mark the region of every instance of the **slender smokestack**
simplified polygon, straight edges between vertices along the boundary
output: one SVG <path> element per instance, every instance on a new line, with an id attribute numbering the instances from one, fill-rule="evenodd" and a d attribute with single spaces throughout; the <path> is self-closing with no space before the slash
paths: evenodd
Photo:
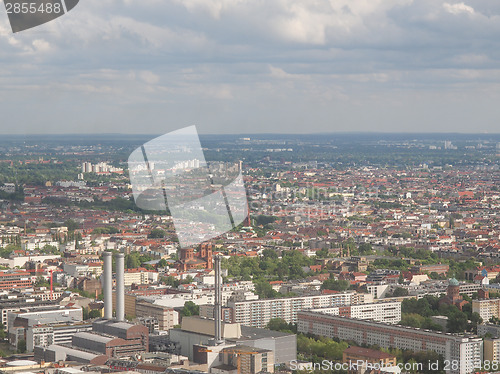
<path id="1" fill-rule="evenodd" d="M 124 288 L 124 254 L 120 253 L 116 255 L 116 321 L 125 321 L 125 311 Z"/>
<path id="2" fill-rule="evenodd" d="M 104 319 L 112 319 L 112 311 L 113 307 L 112 302 L 112 253 L 108 252 L 104 252 L 103 255 L 104 262 L 103 277 L 103 283 L 104 305 Z"/>
<path id="3" fill-rule="evenodd" d="M 221 305 L 222 303 L 222 294 L 221 289 L 222 283 L 221 276 L 220 255 L 216 255 L 215 258 L 215 302 L 214 304 L 215 308 L 214 312 L 215 326 L 215 344 L 218 345 L 223 344 L 221 323 L 222 317 Z"/>

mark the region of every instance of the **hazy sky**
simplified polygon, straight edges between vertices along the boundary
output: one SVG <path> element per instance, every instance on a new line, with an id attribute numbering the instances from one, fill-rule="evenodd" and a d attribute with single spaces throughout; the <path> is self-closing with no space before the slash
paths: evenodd
<path id="1" fill-rule="evenodd" d="M 162 133 L 194 124 L 204 133 L 254 133 L 258 132 L 299 133 L 347 131 L 448 132 L 500 132 L 500 1 L 488 0 L 462 1 L 424 0 L 80 0 L 80 4 L 65 16 L 42 26 L 12 35 L 3 4 L 0 9 L 0 133 L 86 133 L 99 132 Z"/>

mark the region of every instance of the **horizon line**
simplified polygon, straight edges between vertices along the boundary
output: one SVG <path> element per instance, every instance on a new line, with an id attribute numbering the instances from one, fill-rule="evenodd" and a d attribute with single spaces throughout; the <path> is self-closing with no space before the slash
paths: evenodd
<path id="1" fill-rule="evenodd" d="M 209 133 L 199 132 L 199 136 L 252 136 L 281 135 L 285 136 L 296 135 L 300 136 L 315 135 L 386 135 L 390 134 L 405 135 L 476 135 L 499 136 L 500 132 L 416 132 L 392 131 L 323 131 L 321 132 L 312 132 L 308 133 L 292 132 L 279 132 L 233 133 Z M 6 133 L 0 134 L 2 136 L 108 136 L 112 135 L 129 136 L 158 136 L 166 133 L 133 133 L 119 132 L 71 133 L 67 133 Z M 169 132 L 176 131 L 176 129 L 168 131 Z"/>

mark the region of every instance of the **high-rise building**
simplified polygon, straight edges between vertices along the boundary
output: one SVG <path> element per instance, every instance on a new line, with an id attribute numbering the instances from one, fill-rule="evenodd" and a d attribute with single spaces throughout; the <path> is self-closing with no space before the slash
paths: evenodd
<path id="1" fill-rule="evenodd" d="M 487 362 L 500 362 L 500 339 L 496 338 L 485 338 L 484 341 L 484 361 Z"/>
<path id="2" fill-rule="evenodd" d="M 346 292 L 342 293 L 336 293 L 319 295 L 256 300 L 236 302 L 230 300 L 227 305 L 233 309 L 233 322 L 240 323 L 243 325 L 257 327 L 261 328 L 266 326 L 271 319 L 276 318 L 284 319 L 288 323 L 297 323 L 297 314 L 299 311 L 319 308 L 327 308 L 369 303 L 373 301 L 371 294 L 364 294 L 352 292 Z"/>
<path id="3" fill-rule="evenodd" d="M 472 303 L 472 312 L 476 312 L 480 315 L 484 322 L 488 322 L 492 317 L 500 318 L 500 299 L 499 298 L 495 299 L 473 300 Z"/>
<path id="4" fill-rule="evenodd" d="M 83 162 L 82 165 L 82 172 L 84 173 L 88 173 L 92 172 L 92 164 L 89 162 Z"/>
<path id="5" fill-rule="evenodd" d="M 319 312 L 319 313 L 331 315 L 336 315 L 365 320 L 370 320 L 378 322 L 383 322 L 395 324 L 401 321 L 401 302 L 377 302 L 379 303 L 361 304 L 357 305 L 341 306 L 326 308 L 312 309 L 311 311 Z"/>

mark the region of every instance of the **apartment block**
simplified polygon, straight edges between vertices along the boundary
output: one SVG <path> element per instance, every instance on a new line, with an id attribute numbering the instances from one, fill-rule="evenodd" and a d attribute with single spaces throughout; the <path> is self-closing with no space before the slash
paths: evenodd
<path id="1" fill-rule="evenodd" d="M 139 285 L 140 284 L 149 284 L 149 277 L 147 269 L 139 268 L 137 269 L 125 269 L 124 278 L 124 282 L 125 286 L 130 286 L 133 284 Z"/>
<path id="2" fill-rule="evenodd" d="M 500 326 L 495 324 L 487 323 L 482 323 L 477 326 L 477 335 L 482 336 L 483 336 L 488 333 L 493 337 L 498 338 L 500 338 Z"/>
<path id="3" fill-rule="evenodd" d="M 401 319 L 401 302 L 381 302 L 377 303 L 373 303 L 325 308 L 312 309 L 311 311 L 331 315 L 336 315 L 365 320 L 370 320 L 378 322 L 384 322 L 393 324 L 397 324 Z"/>
<path id="4" fill-rule="evenodd" d="M 500 297 L 499 299 L 495 299 L 473 300 L 472 303 L 472 312 L 476 312 L 480 315 L 484 322 L 488 322 L 492 316 L 493 317 L 500 318 Z"/>
<path id="5" fill-rule="evenodd" d="M 200 317 L 204 318 L 213 319 L 215 318 L 215 306 L 212 304 L 205 304 L 199 306 L 199 313 Z M 222 307 L 221 310 L 221 317 L 222 321 L 228 323 L 232 323 L 233 319 L 233 309 L 229 307 Z"/>
<path id="6" fill-rule="evenodd" d="M 21 288 L 29 288 L 33 286 L 30 276 L 30 274 L 24 271 L 15 271 L 11 272 L 0 272 L 0 290 L 9 290 Z"/>
<path id="7" fill-rule="evenodd" d="M 346 317 L 327 315 L 315 312 L 304 311 L 298 313 L 298 332 L 302 333 L 354 341 L 358 344 L 378 345 L 383 348 L 391 347 L 416 351 L 422 351 L 429 350 L 434 351 L 443 356 L 446 361 L 458 363 L 455 367 L 450 365 L 449 374 L 465 374 L 472 373 L 483 361 L 483 342 L 481 338 L 474 336 L 467 336 L 426 330 L 377 322 L 358 320 Z"/>
<path id="8" fill-rule="evenodd" d="M 172 308 L 156 304 L 150 303 L 146 301 L 138 301 L 136 304 L 136 317 L 155 317 L 158 321 L 158 325 L 160 330 L 169 330 L 179 323 L 178 313 Z"/>
<path id="9" fill-rule="evenodd" d="M 320 295 L 282 298 L 257 300 L 237 302 L 229 301 L 227 305 L 233 309 L 233 322 L 248 326 L 257 327 L 261 328 L 266 326 L 269 321 L 274 318 L 279 318 L 283 319 L 287 322 L 297 323 L 297 312 L 304 310 L 344 306 L 368 303 L 373 301 L 371 294 L 363 294 L 352 292 L 345 292 L 343 293 L 329 293 Z"/>
<path id="10" fill-rule="evenodd" d="M 465 294 L 471 298 L 473 294 L 478 292 L 483 286 L 482 284 L 476 283 L 460 283 L 459 288 L 459 293 L 461 294 Z"/>
<path id="11" fill-rule="evenodd" d="M 484 345 L 484 358 L 485 362 L 487 361 L 491 363 L 492 361 L 499 363 L 500 361 L 500 339 L 496 338 L 485 338 L 483 343 Z"/>

